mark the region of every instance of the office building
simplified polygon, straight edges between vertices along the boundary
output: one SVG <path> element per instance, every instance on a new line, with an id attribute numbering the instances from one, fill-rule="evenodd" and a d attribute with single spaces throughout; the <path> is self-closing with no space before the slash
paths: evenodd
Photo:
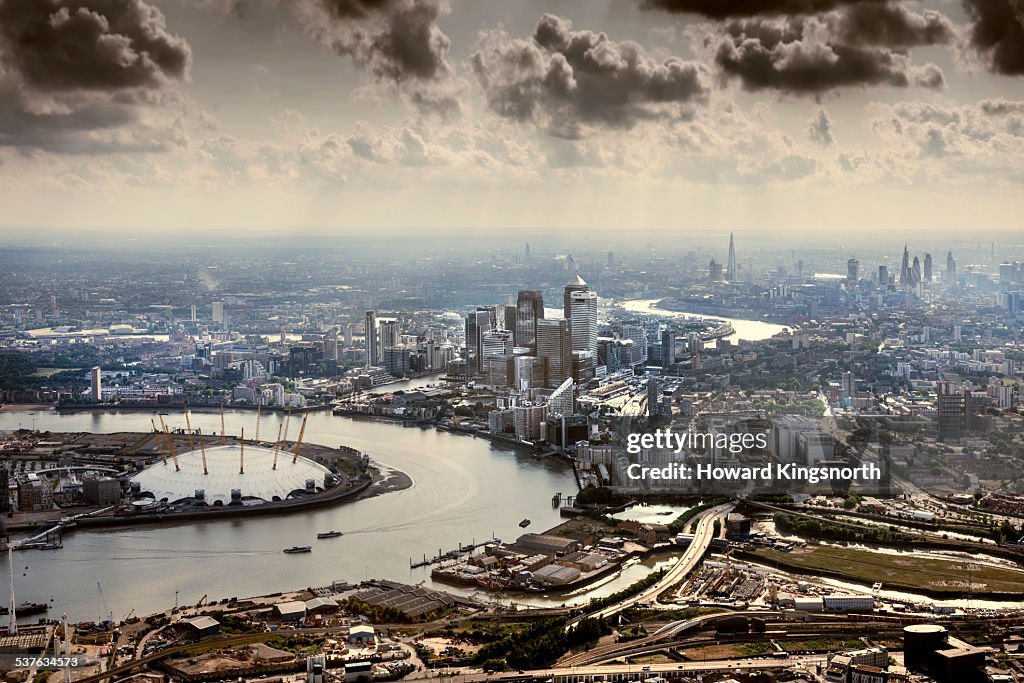
<path id="1" fill-rule="evenodd" d="M 859 262 L 854 258 L 850 258 L 847 263 L 847 283 L 850 288 L 856 287 L 859 277 Z"/>
<path id="2" fill-rule="evenodd" d="M 962 434 L 963 424 L 963 412 L 962 395 L 955 390 L 951 383 L 943 382 L 940 386 L 936 402 L 939 440 L 943 442 L 959 440 Z"/>
<path id="3" fill-rule="evenodd" d="M 568 378 L 549 396 L 548 403 L 548 416 L 558 415 L 564 417 L 572 415 L 575 411 L 575 385 L 572 378 Z"/>
<path id="4" fill-rule="evenodd" d="M 671 328 L 667 327 L 661 331 L 661 368 L 670 368 L 675 362 L 675 358 L 676 338 L 675 331 Z"/>
<path id="5" fill-rule="evenodd" d="M 956 282 L 957 274 L 957 263 L 950 250 L 947 255 L 945 279 L 947 283 L 951 285 Z"/>
<path id="6" fill-rule="evenodd" d="M 878 268 L 878 284 L 880 288 L 887 288 L 889 280 L 888 268 L 884 265 L 880 265 Z"/>
<path id="7" fill-rule="evenodd" d="M 379 350 L 377 324 L 375 311 L 370 310 L 365 312 L 364 325 L 365 351 L 366 363 L 366 367 L 376 367 L 379 363 L 378 348 Z"/>
<path id="8" fill-rule="evenodd" d="M 570 314 L 569 319 L 571 323 L 572 351 L 583 351 L 591 354 L 596 357 L 597 351 L 597 293 L 590 291 L 573 291 L 570 297 Z"/>
<path id="9" fill-rule="evenodd" d="M 224 301 L 214 301 L 212 304 L 212 318 L 213 322 L 223 324 L 225 321 L 225 316 Z"/>
<path id="10" fill-rule="evenodd" d="M 475 374 L 482 374 L 485 369 L 483 346 L 484 335 L 493 330 L 497 329 L 497 309 L 493 306 L 483 306 L 466 316 L 466 343 L 467 357 L 470 361 L 470 367 Z"/>
<path id="11" fill-rule="evenodd" d="M 563 295 L 563 315 L 566 320 L 571 319 L 571 297 L 574 292 L 580 292 L 589 291 L 589 285 L 577 274 L 564 286 Z"/>
<path id="12" fill-rule="evenodd" d="M 514 330 L 514 340 L 516 346 L 529 347 L 532 352 L 536 353 L 536 328 L 537 320 L 544 318 L 544 308 L 542 292 L 534 290 L 519 290 L 516 307 L 516 318 Z"/>
<path id="13" fill-rule="evenodd" d="M 537 323 L 537 357 L 544 360 L 545 368 L 545 386 L 549 388 L 557 388 L 567 379 L 571 378 L 572 368 L 572 355 L 570 322 L 565 319 L 539 319 Z"/>
<path id="14" fill-rule="evenodd" d="M 924 267 L 923 278 L 925 282 L 931 282 L 933 278 L 933 262 L 932 257 L 930 253 L 926 253 L 924 260 Z"/>
<path id="15" fill-rule="evenodd" d="M 380 320 L 378 324 L 378 330 L 377 341 L 379 349 L 378 355 L 383 355 L 380 352 L 389 347 L 397 346 L 399 343 L 399 322 L 396 320 Z"/>

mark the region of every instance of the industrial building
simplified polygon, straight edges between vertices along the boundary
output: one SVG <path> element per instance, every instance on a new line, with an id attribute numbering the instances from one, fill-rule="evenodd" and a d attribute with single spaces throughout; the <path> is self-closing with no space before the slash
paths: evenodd
<path id="1" fill-rule="evenodd" d="M 940 683 L 964 683 L 974 680 L 981 680 L 984 675 L 985 658 L 989 649 L 976 647 L 949 635 L 946 627 L 936 624 L 920 624 L 904 627 L 904 661 L 906 668 L 912 672 L 925 673 Z"/>

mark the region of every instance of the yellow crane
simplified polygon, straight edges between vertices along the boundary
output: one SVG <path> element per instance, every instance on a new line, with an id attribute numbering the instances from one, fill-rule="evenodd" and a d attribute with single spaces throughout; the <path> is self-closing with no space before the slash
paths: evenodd
<path id="1" fill-rule="evenodd" d="M 221 436 L 222 438 L 226 436 L 225 424 L 224 415 L 224 404 L 222 401 L 220 408 L 221 432 Z"/>
<path id="2" fill-rule="evenodd" d="M 293 464 L 296 463 L 301 451 L 304 432 L 308 418 L 308 412 L 304 414 L 302 425 L 301 424 L 300 432 L 294 451 Z"/>

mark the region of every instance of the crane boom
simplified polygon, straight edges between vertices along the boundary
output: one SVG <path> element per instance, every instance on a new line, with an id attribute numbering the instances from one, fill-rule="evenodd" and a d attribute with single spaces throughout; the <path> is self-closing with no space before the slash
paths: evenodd
<path id="1" fill-rule="evenodd" d="M 254 443 L 258 445 L 259 441 L 260 424 L 261 410 L 261 403 L 258 403 L 257 407 L 256 426 L 255 434 Z"/>
<path id="2" fill-rule="evenodd" d="M 294 450 L 293 465 L 297 460 L 301 451 L 304 432 L 308 418 L 309 413 L 308 412 L 304 414 L 302 425 L 301 424 L 300 433 Z"/>
<path id="3" fill-rule="evenodd" d="M 204 475 L 208 475 L 207 461 L 206 457 L 205 444 L 201 428 L 198 428 L 198 433 L 201 452 L 202 453 L 203 473 Z"/>
<path id="4" fill-rule="evenodd" d="M 224 437 L 226 434 L 225 428 L 224 413 L 224 406 L 223 401 L 220 407 L 221 429 L 221 437 Z"/>
<path id="5" fill-rule="evenodd" d="M 240 451 L 240 469 L 239 474 L 244 474 L 244 445 L 245 441 L 244 436 L 244 426 L 241 430 Z"/>

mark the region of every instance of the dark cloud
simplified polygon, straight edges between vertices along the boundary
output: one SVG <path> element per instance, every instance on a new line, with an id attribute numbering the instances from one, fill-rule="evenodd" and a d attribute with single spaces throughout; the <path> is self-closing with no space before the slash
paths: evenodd
<path id="1" fill-rule="evenodd" d="M 191 60 L 191 49 L 183 39 L 168 33 L 161 11 L 141 0 L 0 0 L 0 145 L 72 153 L 100 153 L 114 151 L 159 151 L 183 142 L 184 131 L 176 118 L 183 114 L 182 99 L 169 87 L 173 81 L 187 78 Z"/>
<path id="2" fill-rule="evenodd" d="M 715 19 L 724 19 L 737 17 L 810 15 L 830 11 L 843 6 L 854 5 L 877 6 L 886 0 L 643 0 L 643 6 L 675 13 L 685 13 L 696 14 Z"/>
<path id="3" fill-rule="evenodd" d="M 863 44 L 885 46 L 895 48 L 908 48 L 921 45 L 947 44 L 953 41 L 957 34 L 956 28 L 948 17 L 931 9 L 919 13 L 913 12 L 903 5 L 882 3 L 866 4 L 861 3 L 831 16 L 829 22 L 837 39 L 850 45 Z"/>
<path id="4" fill-rule="evenodd" d="M 913 84 L 931 88 L 940 87 L 945 83 L 940 69 L 931 64 L 919 69 L 912 66 L 906 53 L 878 45 L 846 44 L 837 39 L 827 20 L 814 18 L 762 19 L 728 20 L 715 48 L 715 62 L 725 77 L 739 79 L 745 88 L 752 91 L 772 89 L 793 94 L 818 94 L 845 87 L 879 85 L 907 87 Z"/>
<path id="5" fill-rule="evenodd" d="M 139 0 L 1 0 L 0 5 L 0 57 L 7 68 L 18 73 L 27 84 L 40 90 L 59 90 L 80 89 L 113 90 L 136 87 L 158 87 L 170 79 L 180 80 L 187 76 L 191 54 L 188 44 L 182 39 L 167 32 L 163 16 L 158 9 Z"/>
<path id="6" fill-rule="evenodd" d="M 447 3 L 442 0 L 284 0 L 282 4 L 293 7 L 311 33 L 337 54 L 350 57 L 359 65 L 370 70 L 380 79 L 396 82 L 438 79 L 448 75 L 450 68 L 446 58 L 450 41 L 437 25 L 438 16 L 448 11 Z"/>
<path id="7" fill-rule="evenodd" d="M 987 59 L 990 69 L 997 73 L 1008 75 L 1024 75 L 1024 0 L 962 0 L 965 9 L 974 21 L 970 31 L 970 44 Z"/>
<path id="8" fill-rule="evenodd" d="M 531 120 L 546 126 L 553 134 L 578 138 L 583 124 L 592 123 L 627 129 L 643 119 L 685 117 L 687 105 L 705 101 L 709 92 L 708 71 L 703 64 L 684 61 L 674 56 L 658 62 L 634 42 L 614 42 L 604 34 L 584 30 L 573 31 L 569 21 L 546 14 L 539 22 L 530 39 L 511 39 L 502 33 L 494 33 L 484 37 L 471 59 L 477 77 L 486 94 L 489 107 L 501 116 L 522 121 Z"/>

